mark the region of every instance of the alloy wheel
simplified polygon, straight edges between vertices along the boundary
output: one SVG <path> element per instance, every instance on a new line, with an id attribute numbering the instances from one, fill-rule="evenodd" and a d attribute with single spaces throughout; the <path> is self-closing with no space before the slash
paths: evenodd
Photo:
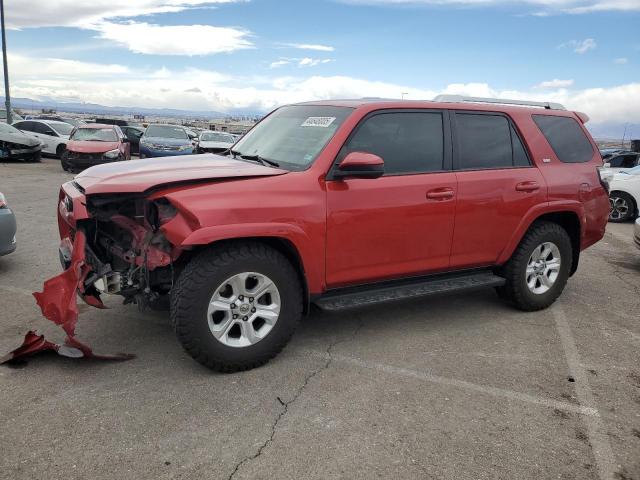
<path id="1" fill-rule="evenodd" d="M 558 248 L 553 242 L 544 242 L 536 247 L 533 251 L 528 261 L 525 275 L 528 288 L 533 293 L 539 295 L 548 292 L 554 285 L 560 273 L 561 261 L 561 256 Z"/>

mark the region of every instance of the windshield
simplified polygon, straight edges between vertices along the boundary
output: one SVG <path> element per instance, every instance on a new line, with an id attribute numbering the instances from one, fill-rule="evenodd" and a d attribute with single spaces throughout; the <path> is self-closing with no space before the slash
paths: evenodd
<path id="1" fill-rule="evenodd" d="M 145 136 L 148 137 L 154 137 L 176 139 L 182 139 L 186 140 L 189 138 L 185 131 L 182 127 L 177 126 L 163 125 L 151 125 L 146 129 Z"/>
<path id="2" fill-rule="evenodd" d="M 74 126 L 66 123 L 60 122 L 53 122 L 49 123 L 45 122 L 48 125 L 59 134 L 64 135 L 69 135 L 72 131 L 74 128 Z"/>
<path id="3" fill-rule="evenodd" d="M 114 142 L 118 141 L 116 133 L 112 128 L 78 128 L 74 133 L 71 138 L 71 140 L 82 141 L 91 141 Z"/>
<path id="4" fill-rule="evenodd" d="M 352 112 L 352 108 L 324 106 L 300 105 L 283 107 L 275 111 L 259 123 L 235 145 L 234 151 L 241 155 L 252 156 L 256 155 L 279 163 L 282 167 L 297 170 L 303 170 L 310 166 L 342 123 Z"/>
<path id="5" fill-rule="evenodd" d="M 23 135 L 23 133 L 19 130 L 13 126 L 5 123 L 0 123 L 0 132 L 2 133 L 17 134 Z"/>
<path id="6" fill-rule="evenodd" d="M 200 136 L 201 141 L 221 142 L 231 144 L 235 143 L 234 137 L 228 134 L 213 132 L 203 132 Z"/>

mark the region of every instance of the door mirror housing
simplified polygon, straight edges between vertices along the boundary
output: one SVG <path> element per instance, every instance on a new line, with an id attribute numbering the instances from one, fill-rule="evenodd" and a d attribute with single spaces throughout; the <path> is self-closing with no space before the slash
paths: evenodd
<path id="1" fill-rule="evenodd" d="M 348 154 L 341 162 L 333 175 L 335 179 L 354 178 L 369 178 L 371 179 L 378 178 L 384 174 L 384 162 L 382 158 L 374 154 L 356 151 Z"/>

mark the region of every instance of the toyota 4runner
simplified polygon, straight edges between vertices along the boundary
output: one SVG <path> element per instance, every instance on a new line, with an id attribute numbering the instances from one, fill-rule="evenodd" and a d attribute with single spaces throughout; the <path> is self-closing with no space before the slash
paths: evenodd
<path id="1" fill-rule="evenodd" d="M 119 294 L 128 303 L 156 306 L 167 303 L 179 342 L 194 359 L 212 369 L 228 372 L 257 367 L 275 356 L 290 339 L 302 315 L 314 304 L 325 310 L 338 310 L 480 287 L 494 287 L 500 296 L 523 311 L 541 310 L 554 302 L 577 269 L 581 251 L 603 238 L 609 210 L 606 185 L 599 176 L 602 159 L 584 124 L 589 117 L 554 104 L 442 96 L 433 102 L 367 100 L 314 102 L 281 107 L 272 112 L 223 155 L 210 154 L 109 164 L 93 167 L 62 186 L 59 199 L 60 256 L 66 270 L 57 280 L 63 292 L 72 291 L 73 300 L 46 290 L 38 300 L 46 316 L 60 324 L 75 324 L 75 291 L 90 305 L 101 306 L 100 294 Z"/>

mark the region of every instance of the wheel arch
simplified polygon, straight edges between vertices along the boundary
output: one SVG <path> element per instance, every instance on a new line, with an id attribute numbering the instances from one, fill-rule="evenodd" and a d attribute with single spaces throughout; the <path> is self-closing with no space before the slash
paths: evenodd
<path id="1" fill-rule="evenodd" d="M 309 313 L 310 305 L 310 292 L 303 260 L 301 255 L 295 244 L 287 238 L 275 236 L 248 236 L 246 237 L 237 237 L 220 239 L 207 244 L 197 245 L 189 252 L 189 258 L 204 249 L 219 248 L 230 244 L 251 242 L 264 244 L 284 255 L 297 272 L 300 283 L 303 289 L 303 297 L 304 301 L 303 308 L 303 312 L 305 315 Z"/>
<path id="2" fill-rule="evenodd" d="M 583 231 L 583 224 L 584 220 L 575 208 L 537 212 L 524 221 L 515 233 L 509 245 L 503 252 L 498 263 L 502 265 L 509 260 L 528 231 L 537 223 L 544 221 L 555 223 L 561 226 L 568 234 L 570 238 L 572 247 L 572 268 L 569 275 L 573 275 L 576 272 L 578 267 L 581 249 L 581 242 Z"/>

